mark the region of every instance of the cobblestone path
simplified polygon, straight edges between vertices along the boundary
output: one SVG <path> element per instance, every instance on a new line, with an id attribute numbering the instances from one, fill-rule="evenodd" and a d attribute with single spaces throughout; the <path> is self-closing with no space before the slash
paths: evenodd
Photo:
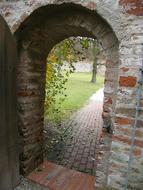
<path id="1" fill-rule="evenodd" d="M 102 103 L 103 102 L 99 101 L 92 100 L 89 104 L 84 107 L 73 115 L 68 122 L 63 123 L 65 129 L 64 133 L 61 135 L 61 139 L 55 146 L 52 151 L 53 152 L 49 152 L 46 156 L 48 160 L 64 166 L 73 169 L 95 175 L 97 162 L 96 159 L 97 159 L 96 154 L 96 148 L 99 137 L 101 133 L 102 125 Z M 99 151 L 99 147 L 98 149 L 98 153 Z"/>

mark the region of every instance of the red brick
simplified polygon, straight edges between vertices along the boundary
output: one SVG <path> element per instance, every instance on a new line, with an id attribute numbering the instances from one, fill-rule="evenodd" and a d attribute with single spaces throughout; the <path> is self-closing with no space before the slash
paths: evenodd
<path id="1" fill-rule="evenodd" d="M 131 141 L 129 137 L 121 135 L 115 135 L 111 138 L 116 141 L 117 139 L 117 141 L 121 141 L 122 142 L 130 145 L 131 143 Z"/>
<path id="2" fill-rule="evenodd" d="M 136 139 L 135 141 L 135 145 L 140 147 L 143 148 L 143 140 Z"/>
<path id="3" fill-rule="evenodd" d="M 18 94 L 18 96 L 26 97 L 27 96 L 34 96 L 36 94 L 32 91 L 19 91 Z"/>
<path id="4" fill-rule="evenodd" d="M 129 125 L 133 123 L 133 120 L 131 119 L 120 117 L 116 117 L 115 120 L 116 123 L 122 125 Z"/>
<path id="5" fill-rule="evenodd" d="M 134 156 L 141 156 L 142 152 L 140 148 L 135 148 L 133 154 L 134 152 Z"/>
<path id="6" fill-rule="evenodd" d="M 76 190 L 74 189 L 83 190 L 83 189 L 90 190 L 94 190 L 95 188 L 95 177 L 90 175 L 85 174 L 83 173 L 68 169 L 59 165 L 54 164 L 46 161 L 43 163 L 37 168 L 37 171 L 34 171 L 30 173 L 27 177 L 27 178 L 37 184 L 39 184 L 42 189 L 46 189 L 61 190 L 65 189 L 69 190 Z M 83 170 L 84 166 L 81 165 L 81 170 Z M 38 169 L 40 169 L 40 173 L 38 170 Z"/>
<path id="7" fill-rule="evenodd" d="M 131 145 L 131 138 L 126 136 L 120 135 L 115 135 L 111 138 L 116 141 L 120 141 L 127 144 Z M 134 145 L 138 146 L 139 147 L 143 148 L 143 140 L 135 139 Z"/>
<path id="8" fill-rule="evenodd" d="M 104 101 L 106 104 L 112 104 L 112 99 L 113 98 L 109 97 Z"/>
<path id="9" fill-rule="evenodd" d="M 131 14 L 138 16 L 143 16 L 143 1 L 141 0 L 120 0 L 119 3 L 119 4 L 125 8 L 126 9 L 126 13 Z"/>
<path id="10" fill-rule="evenodd" d="M 119 3 L 119 5 L 124 5 L 135 4 L 139 4 L 143 1 L 141 0 L 120 0 Z"/>
<path id="11" fill-rule="evenodd" d="M 131 87 L 135 87 L 137 80 L 137 78 L 135 77 L 129 76 L 127 77 L 121 76 L 119 80 L 119 84 L 120 86 Z"/>

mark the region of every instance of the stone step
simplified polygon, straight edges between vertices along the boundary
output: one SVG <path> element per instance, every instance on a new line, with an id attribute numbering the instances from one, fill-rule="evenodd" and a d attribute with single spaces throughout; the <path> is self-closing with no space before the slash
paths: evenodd
<path id="1" fill-rule="evenodd" d="M 69 169 L 64 167 L 56 164 L 46 161 L 40 165 L 36 170 L 30 173 L 27 177 L 30 180 L 35 183 L 39 184 L 40 186 L 49 190 L 95 190 L 95 177 L 84 173 Z"/>

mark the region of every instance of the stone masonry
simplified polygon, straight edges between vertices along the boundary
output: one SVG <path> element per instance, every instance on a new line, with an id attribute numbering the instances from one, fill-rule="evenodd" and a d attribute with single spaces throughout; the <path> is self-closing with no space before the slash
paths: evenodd
<path id="1" fill-rule="evenodd" d="M 52 47 L 57 43 L 66 38 L 73 36 L 79 36 L 97 38 L 99 43 L 102 45 L 107 60 L 106 65 L 105 84 L 103 112 L 104 125 L 111 125 L 113 130 L 111 155 L 108 167 L 106 183 L 118 189 L 123 189 L 127 172 L 128 157 L 131 141 L 131 133 L 134 122 L 135 114 L 136 94 L 139 76 L 139 69 L 142 63 L 142 54 L 141 45 L 143 42 L 143 1 L 141 0 L 77 0 L 50 0 L 4 1 L 0 1 L 0 13 L 6 20 L 17 41 L 19 57 L 19 63 L 17 67 L 18 105 L 19 126 L 21 138 L 20 166 L 22 173 L 28 173 L 43 161 L 42 153 L 43 139 L 44 93 L 46 65 L 46 58 Z M 143 113 L 141 110 L 136 133 L 136 137 L 134 155 L 135 161 L 142 162 L 143 154 Z M 143 98 L 140 105 L 143 107 Z"/>

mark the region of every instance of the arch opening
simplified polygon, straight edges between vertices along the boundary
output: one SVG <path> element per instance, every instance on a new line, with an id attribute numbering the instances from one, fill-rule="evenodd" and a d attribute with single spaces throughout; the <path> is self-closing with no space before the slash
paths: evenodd
<path id="1" fill-rule="evenodd" d="M 101 49 L 98 45 L 96 40 L 90 38 L 76 37 L 71 37 L 61 42 L 55 46 L 53 48 L 49 54 L 47 60 L 46 82 L 45 93 L 45 103 L 44 126 L 45 145 L 44 148 L 44 158 L 47 160 L 65 167 L 93 175 L 95 175 L 97 158 L 96 154 L 97 140 L 95 142 L 95 138 L 97 135 L 97 131 L 102 130 L 102 120 L 103 94 L 105 70 L 106 69 L 105 64 L 106 60 L 102 54 Z"/>
<path id="2" fill-rule="evenodd" d="M 106 57 L 106 66 L 105 83 L 103 113 L 103 118 L 105 127 L 109 127 L 114 124 L 113 117 L 116 101 L 116 93 L 118 85 L 118 41 L 113 31 L 107 22 L 98 15 L 95 11 L 91 11 L 79 5 L 69 3 L 65 3 L 60 5 L 50 5 L 39 8 L 36 10 L 20 25 L 19 29 L 14 33 L 17 40 L 19 56 L 18 75 L 17 74 L 18 86 L 18 102 L 19 126 L 22 143 L 20 158 L 20 166 L 22 174 L 27 174 L 39 165 L 43 160 L 43 137 L 44 115 L 45 84 L 46 66 L 46 57 L 54 45 L 63 40 L 71 36 L 75 37 L 79 36 L 97 39 L 101 45 Z"/>

